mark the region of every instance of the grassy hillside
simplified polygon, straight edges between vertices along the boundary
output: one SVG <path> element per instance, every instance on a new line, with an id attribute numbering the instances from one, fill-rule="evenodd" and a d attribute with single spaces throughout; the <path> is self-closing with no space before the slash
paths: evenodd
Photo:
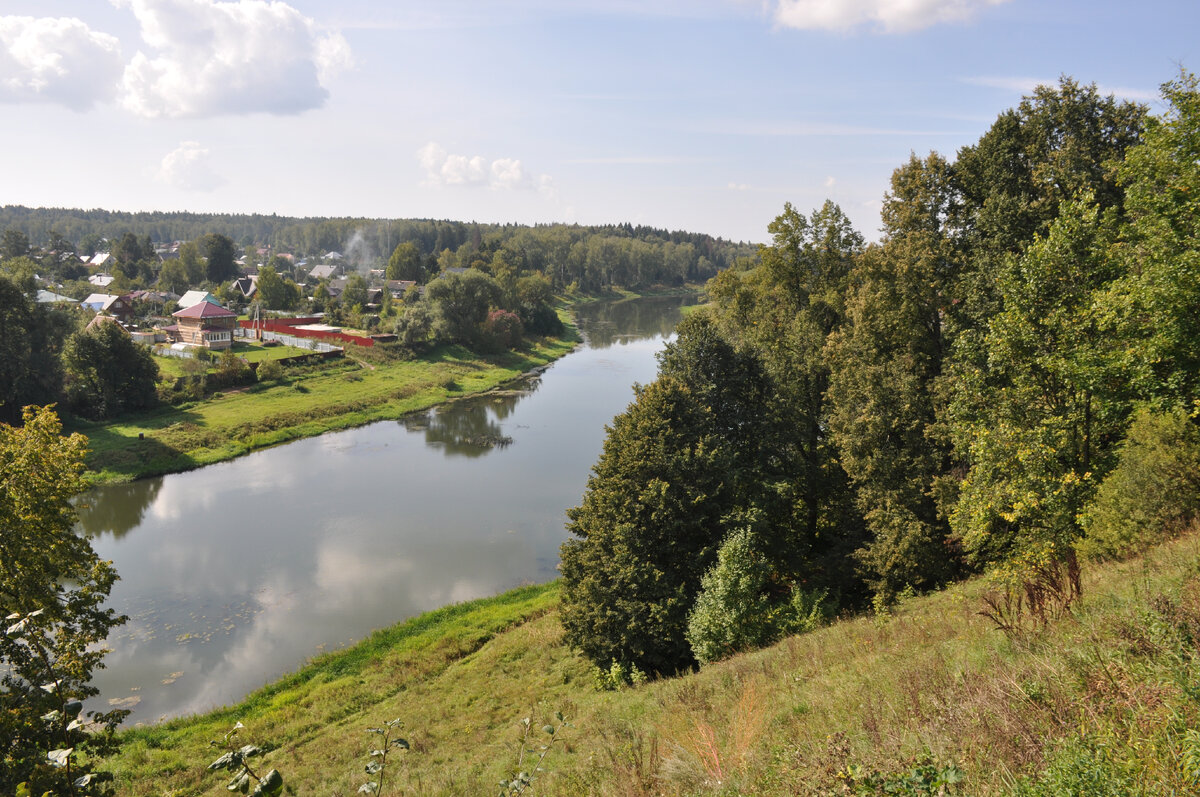
<path id="1" fill-rule="evenodd" d="M 534 339 L 520 350 L 489 356 L 475 354 L 461 346 L 444 346 L 429 355 L 414 360 L 359 362 L 350 357 L 303 369 L 272 385 L 257 385 L 177 407 L 166 406 L 141 414 L 104 423 L 75 422 L 68 431 L 80 431 L 89 437 L 88 474 L 94 483 L 111 483 L 195 468 L 240 456 L 251 451 L 293 440 L 405 415 L 465 395 L 489 390 L 570 352 L 580 338 L 571 327 L 562 339 Z"/>
<path id="2" fill-rule="evenodd" d="M 568 720 L 532 789 L 537 794 L 735 794 L 926 793 L 876 790 L 943 777 L 960 780 L 951 793 L 1191 794 L 1187 772 L 1200 762 L 1200 679 L 1200 538 L 1194 533 L 1129 562 L 1084 569 L 1084 597 L 1071 613 L 1040 630 L 1009 638 L 979 613 L 988 584 L 982 579 L 904 602 L 889 615 L 851 619 L 687 675 L 613 692 L 596 691 L 589 665 L 562 645 L 555 585 L 525 588 L 494 598 L 439 610 L 378 633 L 353 649 L 326 656 L 232 709 L 131 732 L 116 768 L 121 795 L 223 794 L 223 778 L 203 769 L 216 754 L 205 746 L 238 721 L 244 722 L 243 741 L 277 745 L 266 761 L 283 772 L 292 794 L 356 794 L 372 738 L 364 729 L 399 716 L 412 750 L 392 757 L 386 794 L 489 794 L 502 777 L 514 775 L 522 717 L 531 717 L 536 729 L 560 710 Z"/>

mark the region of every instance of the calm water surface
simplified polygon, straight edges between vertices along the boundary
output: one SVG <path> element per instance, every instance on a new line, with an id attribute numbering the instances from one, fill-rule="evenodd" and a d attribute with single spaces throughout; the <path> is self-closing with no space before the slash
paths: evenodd
<path id="1" fill-rule="evenodd" d="M 654 379 L 656 359 L 687 301 L 674 298 L 591 305 L 577 313 L 587 343 L 517 390 L 465 400 L 400 422 L 384 422 L 297 442 L 196 471 L 107 488 L 86 496 L 80 521 L 101 557 L 112 559 L 121 577 L 112 594 L 112 605 L 131 619 L 111 636 L 107 666 L 93 681 L 102 690 L 96 704 L 132 708 L 131 724 L 224 706 L 299 666 L 314 654 L 356 642 L 373 630 L 433 608 L 555 578 L 567 507 L 578 504 L 603 442 L 605 425 L 632 400 L 632 384 Z M 479 441 L 508 437 L 510 445 L 487 448 Z"/>

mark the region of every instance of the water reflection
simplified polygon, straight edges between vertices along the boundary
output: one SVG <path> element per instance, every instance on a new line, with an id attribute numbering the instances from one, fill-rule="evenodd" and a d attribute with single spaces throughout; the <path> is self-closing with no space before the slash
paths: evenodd
<path id="1" fill-rule="evenodd" d="M 697 297 L 689 295 L 630 299 L 613 302 L 596 302 L 581 306 L 576 313 L 576 318 L 589 346 L 598 349 L 608 348 L 616 344 L 649 337 L 670 335 L 679 319 L 679 312 L 682 307 L 695 304 Z"/>
<path id="2" fill-rule="evenodd" d="M 141 524 L 148 508 L 154 502 L 162 488 L 162 478 L 152 478 L 109 487 L 105 490 L 103 500 L 98 500 L 95 495 L 82 496 L 76 503 L 80 527 L 88 537 L 95 537 L 108 532 L 119 539 Z"/>
<path id="3" fill-rule="evenodd" d="M 539 377 L 531 377 L 508 389 L 465 399 L 409 417 L 402 422 L 409 432 L 423 432 L 427 446 L 439 449 L 447 456 L 481 457 L 494 449 L 507 447 L 513 440 L 505 435 L 500 422 L 508 418 L 523 398 L 533 393 L 541 382 Z"/>
<path id="4" fill-rule="evenodd" d="M 578 317 L 588 343 L 521 389 L 466 399 L 398 423 L 383 423 L 300 441 L 199 470 L 109 488 L 84 498 L 81 524 L 102 557 L 113 560 L 122 578 L 112 592 L 112 607 L 132 619 L 108 639 L 113 652 L 94 681 L 103 698 L 133 710 L 134 723 L 203 710 L 232 702 L 297 666 L 316 653 L 352 643 L 373 630 L 436 607 L 554 578 L 567 507 L 577 504 L 602 445 L 605 425 L 632 400 L 631 384 L 654 379 L 657 353 L 679 317 L 679 298 L 640 309 L 632 302 L 585 307 Z M 487 448 L 480 442 L 512 437 L 512 446 Z"/>

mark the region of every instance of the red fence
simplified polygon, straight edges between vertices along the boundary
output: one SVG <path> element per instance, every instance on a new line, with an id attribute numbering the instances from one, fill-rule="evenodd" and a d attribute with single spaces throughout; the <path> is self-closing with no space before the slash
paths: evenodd
<path id="1" fill-rule="evenodd" d="M 371 347 L 376 342 L 370 338 L 351 335 L 341 332 L 333 332 L 303 329 L 297 329 L 298 326 L 322 323 L 322 319 L 318 317 L 286 318 L 255 321 L 239 321 L 240 327 L 248 329 L 260 329 L 299 337 L 339 341 L 365 347 Z"/>

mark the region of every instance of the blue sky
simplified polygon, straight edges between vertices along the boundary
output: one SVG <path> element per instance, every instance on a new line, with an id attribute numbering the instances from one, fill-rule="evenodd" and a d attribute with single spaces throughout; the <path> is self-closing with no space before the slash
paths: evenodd
<path id="1" fill-rule="evenodd" d="M 913 152 L 954 155 L 1036 85 L 1066 75 L 1158 110 L 1157 88 L 1183 68 L 1200 70 L 1200 3 L 1190 0 L 1061 0 L 457 0 L 373 2 L 366 0 L 0 0 L 0 151 L 5 154 L 0 204 L 342 216 L 443 218 L 495 222 L 632 222 L 761 242 L 786 201 L 806 212 L 831 197 L 870 240 L 878 236 L 878 207 L 892 171 Z"/>

